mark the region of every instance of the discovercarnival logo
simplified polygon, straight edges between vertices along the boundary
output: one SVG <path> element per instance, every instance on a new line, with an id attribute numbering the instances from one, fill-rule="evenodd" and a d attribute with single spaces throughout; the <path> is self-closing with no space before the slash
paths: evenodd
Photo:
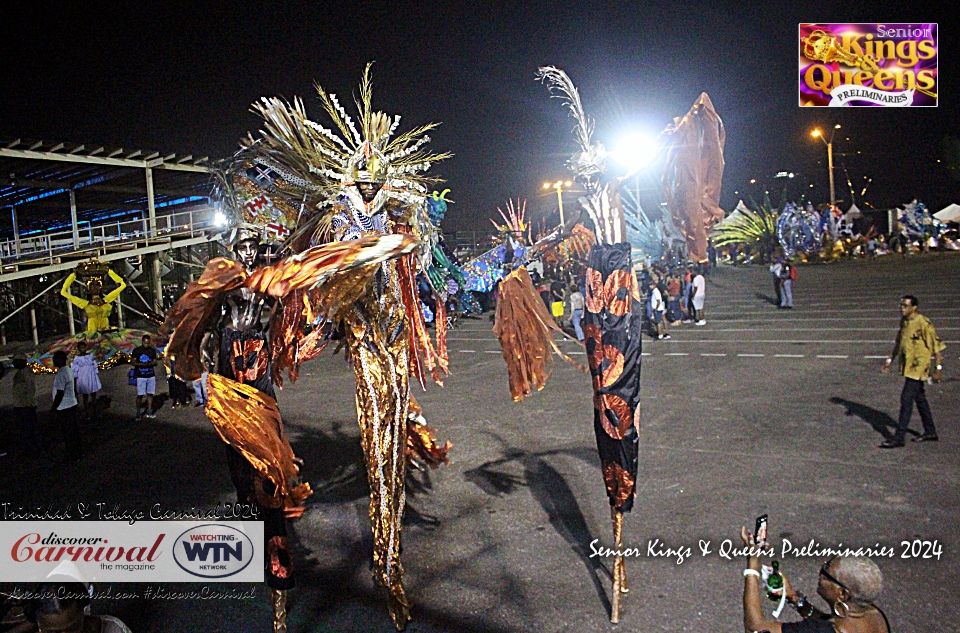
<path id="1" fill-rule="evenodd" d="M 254 560 L 254 546 L 250 538 L 243 532 L 230 526 L 219 524 L 207 524 L 188 529 L 178 536 L 174 545 L 174 558 L 178 566 L 186 572 L 198 577 L 212 579 L 220 579 L 235 575 L 244 570 Z"/>
<path id="2" fill-rule="evenodd" d="M 938 77 L 937 60 L 938 25 L 934 23 L 912 24 L 799 24 L 799 106 L 936 106 L 938 101 Z"/>
<path id="3" fill-rule="evenodd" d="M 0 580 L 16 582 L 41 582 L 52 576 L 66 575 L 81 581 L 98 582 L 201 582 L 212 579 L 222 582 L 262 582 L 264 553 L 259 546 L 264 537 L 263 521 L 209 523 L 200 521 L 138 521 L 133 524 L 123 521 L 0 521 Z"/>

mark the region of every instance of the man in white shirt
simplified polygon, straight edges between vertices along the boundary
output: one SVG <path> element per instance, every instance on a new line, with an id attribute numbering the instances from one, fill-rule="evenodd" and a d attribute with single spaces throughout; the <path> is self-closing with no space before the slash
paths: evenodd
<path id="1" fill-rule="evenodd" d="M 63 350 L 53 353 L 53 363 L 58 369 L 53 386 L 53 401 L 52 410 L 57 425 L 62 434 L 65 447 L 65 461 L 79 461 L 82 456 L 82 443 L 79 422 L 77 417 L 78 403 L 76 396 L 74 373 L 67 364 L 67 355 Z"/>
<path id="2" fill-rule="evenodd" d="M 37 414 L 36 387 L 34 374 L 28 366 L 26 358 L 22 357 L 15 357 L 12 362 L 16 372 L 12 381 L 12 393 L 13 417 L 20 430 L 20 448 L 22 453 L 28 456 L 35 457 L 40 455 L 42 451 L 42 439 Z"/>
<path id="3" fill-rule="evenodd" d="M 776 296 L 776 305 L 778 306 L 782 303 L 781 284 L 782 258 L 778 258 L 769 268 L 771 274 Z"/>
<path id="4" fill-rule="evenodd" d="M 585 301 L 584 296 L 576 286 L 571 286 L 569 297 L 568 296 L 571 310 L 571 319 L 578 341 L 584 341 L 584 336 L 581 325 Z"/>
<path id="5" fill-rule="evenodd" d="M 696 325 L 701 326 L 707 324 L 704 318 L 705 284 L 705 279 L 702 273 L 702 269 L 698 266 L 696 270 L 696 275 L 693 280 L 692 284 L 694 289 L 693 298 L 693 304 L 696 314 Z"/>
<path id="6" fill-rule="evenodd" d="M 650 290 L 650 303 L 651 317 L 656 327 L 658 340 L 669 339 L 670 335 L 666 329 L 666 321 L 664 317 L 666 308 L 665 303 L 662 297 L 662 294 L 657 286 L 656 282 L 651 281 L 649 286 Z"/>

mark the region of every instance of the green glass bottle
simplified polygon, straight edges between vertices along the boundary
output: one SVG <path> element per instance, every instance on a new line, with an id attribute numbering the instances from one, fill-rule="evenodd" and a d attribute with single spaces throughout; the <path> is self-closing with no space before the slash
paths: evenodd
<path id="1" fill-rule="evenodd" d="M 779 570 L 779 561 L 773 559 L 772 564 L 773 571 L 769 575 L 767 579 L 767 595 L 769 599 L 776 602 L 780 601 L 784 585 L 783 577 Z"/>

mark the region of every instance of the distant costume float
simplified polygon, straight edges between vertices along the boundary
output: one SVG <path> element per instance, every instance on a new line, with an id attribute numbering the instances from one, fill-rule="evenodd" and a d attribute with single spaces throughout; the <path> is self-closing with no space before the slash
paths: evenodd
<path id="1" fill-rule="evenodd" d="M 80 263 L 64 282 L 60 294 L 72 304 L 84 312 L 86 320 L 86 328 L 84 332 L 57 340 L 45 351 L 29 360 L 34 373 L 56 373 L 52 358 L 55 352 L 64 350 L 71 359 L 76 356 L 76 345 L 82 341 L 87 344 L 87 352 L 96 362 L 99 369 L 106 369 L 129 361 L 129 354 L 140 344 L 142 335 L 151 333 L 137 329 L 112 327 L 109 320 L 113 310 L 113 305 L 126 287 L 126 282 L 105 263 L 95 260 Z M 78 279 L 86 284 L 89 298 L 83 298 L 72 294 L 71 289 Z M 103 279 L 106 275 L 118 286 L 105 295 L 103 289 Z"/>
<path id="2" fill-rule="evenodd" d="M 778 240 L 785 257 L 791 259 L 798 255 L 808 256 L 818 253 L 821 247 L 824 229 L 821 218 L 809 203 L 805 207 L 792 203 L 787 203 L 778 218 L 776 227 Z"/>
<path id="3" fill-rule="evenodd" d="M 410 608 L 403 588 L 400 549 L 408 463 L 435 466 L 445 461 L 450 445 L 438 444 L 410 392 L 410 375 L 424 386 L 428 373 L 440 384 L 447 367 L 444 319 L 437 319 L 437 345 L 430 340 L 420 309 L 416 277 L 433 264 L 439 233 L 427 213 L 427 185 L 435 181 L 422 175 L 432 163 L 449 157 L 424 150 L 432 123 L 395 136 L 401 118 L 373 111 L 369 64 L 362 79 L 356 124 L 333 96 L 318 86 L 320 100 L 339 134 L 307 118 L 302 102 L 265 98 L 253 107 L 264 118 L 262 136 L 247 139 L 244 149 L 220 176 L 224 209 L 243 221 L 242 231 L 282 224 L 272 243 L 281 259 L 271 265 L 215 259 L 169 314 L 164 328 L 173 330 L 169 351 L 181 379 L 194 380 L 202 373 L 201 351 L 206 346 L 216 354 L 218 370 L 210 373 L 208 415 L 221 437 L 243 461 L 231 460 L 231 472 L 246 472 L 262 505 L 281 509 L 288 519 L 302 514 L 310 488 L 300 480 L 298 463 L 283 431 L 272 385 L 282 385 L 282 371 L 295 381 L 299 364 L 318 356 L 333 333 L 345 340 L 356 378 L 356 403 L 370 491 L 370 517 L 374 539 L 373 564 L 375 581 L 389 590 L 388 609 L 398 630 L 407 626 Z M 290 583 L 274 574 L 267 574 L 274 594 L 274 631 L 285 631 L 285 591 Z M 238 327 L 236 315 L 253 315 L 252 327 Z"/>

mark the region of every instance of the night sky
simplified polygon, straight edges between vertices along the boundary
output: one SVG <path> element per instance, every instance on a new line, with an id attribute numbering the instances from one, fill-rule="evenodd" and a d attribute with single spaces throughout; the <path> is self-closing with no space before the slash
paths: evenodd
<path id="1" fill-rule="evenodd" d="M 815 202 L 827 201 L 826 147 L 808 135 L 811 128 L 843 124 L 834 144 L 838 199 L 849 200 L 844 166 L 859 193 L 866 177 L 873 178 L 864 200 L 880 209 L 920 198 L 935 210 L 960 199 L 960 182 L 949 173 L 941 145 L 947 135 L 959 136 L 956 58 L 956 21 L 947 21 L 948 8 L 892 13 L 889 9 L 855 10 L 840 2 L 794 3 L 605 3 L 419 2 L 405 6 L 387 1 L 320 3 L 292 2 L 222 3 L 126 3 L 111 10 L 87 3 L 17 3 L 5 9 L 2 44 L 5 77 L 0 95 L 0 136 L 108 145 L 222 157 L 233 152 L 239 138 L 258 127 L 248 105 L 262 95 L 303 96 L 312 117 L 325 122 L 312 88 L 315 80 L 349 103 L 366 62 L 374 60 L 374 107 L 404 117 L 403 129 L 433 120 L 444 123 L 434 135 L 433 149 L 457 154 L 435 170 L 453 191 L 446 229 L 482 229 L 508 197 L 536 198 L 545 179 L 567 178 L 562 162 L 574 149 L 570 122 L 562 108 L 533 77 L 538 65 L 553 64 L 567 71 L 580 90 L 586 109 L 597 120 L 597 137 L 610 147 L 630 131 L 642 130 L 654 136 L 689 108 L 702 90 L 709 94 L 728 131 L 722 207 L 730 210 L 743 195 L 763 193 L 750 179 L 779 194 L 776 171 L 798 172 L 797 191 L 812 182 Z M 797 104 L 797 26 L 799 22 L 940 22 L 939 108 L 799 108 Z"/>

